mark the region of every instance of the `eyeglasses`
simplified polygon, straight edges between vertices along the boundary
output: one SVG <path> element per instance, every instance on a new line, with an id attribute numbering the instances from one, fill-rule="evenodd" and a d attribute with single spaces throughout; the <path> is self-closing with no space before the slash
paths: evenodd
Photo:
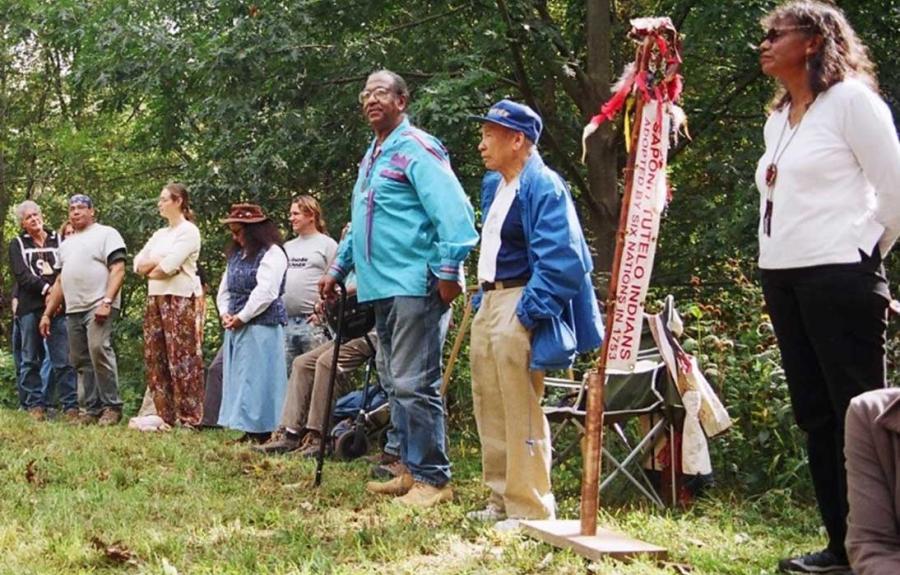
<path id="1" fill-rule="evenodd" d="M 761 44 L 767 41 L 771 44 L 776 42 L 776 41 L 790 32 L 802 30 L 811 30 L 811 26 L 805 25 L 807 26 L 789 26 L 777 28 L 769 28 L 760 43 Z"/>
<path id="2" fill-rule="evenodd" d="M 364 90 L 359 93 L 358 100 L 360 104 L 364 104 L 371 97 L 375 97 L 376 100 L 381 101 L 387 100 L 393 93 L 392 91 L 386 88 L 381 87 L 371 90 Z"/>

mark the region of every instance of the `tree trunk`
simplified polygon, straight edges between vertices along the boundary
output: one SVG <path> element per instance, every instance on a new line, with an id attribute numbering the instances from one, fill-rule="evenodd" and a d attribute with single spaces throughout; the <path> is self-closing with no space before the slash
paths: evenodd
<path id="1" fill-rule="evenodd" d="M 5 257 L 6 251 L 4 251 L 4 257 L 0 257 L 0 318 L 5 318 L 0 321 L 0 332 L 4 337 L 4 341 L 9 341 L 5 336 L 12 335 L 7 332 L 9 323 L 5 320 L 11 316 L 11 299 L 4 280 L 4 268 L 8 258 Z M 10 206 L 9 190 L 7 184 L 7 173 L 6 160 L 2 148 L 2 142 L 0 142 L 0 213 L 7 214 Z M 4 230 L 5 226 L 0 226 L 0 247 L 6 249 L 6 243 Z"/>
<path id="2" fill-rule="evenodd" d="M 8 214 L 9 203 L 7 184 L 7 174 L 6 162 L 4 151 L 6 134 L 5 130 L 0 129 L 0 214 Z M 0 126 L 7 126 L 7 77 L 5 63 L 0 63 L 3 68 L 0 68 Z M 2 281 L 3 275 L 3 267 L 7 258 L 0 256 L 0 289 L 6 290 Z M 5 237 L 4 230 L 5 226 L 0 225 L 0 246 L 5 246 Z M 3 313 L 2 317 L 9 317 L 6 313 L 3 305 L 0 305 L 0 313 Z M 0 302 L 6 301 L 3 293 L 0 297 Z"/>
<path id="3" fill-rule="evenodd" d="M 589 193 L 600 210 L 590 210 L 586 223 L 592 240 L 597 276 L 601 283 L 601 292 L 605 290 L 612 264 L 619 211 L 620 197 L 617 186 L 617 157 L 616 140 L 612 124 L 606 122 L 589 140 L 587 160 Z M 592 91 L 586 121 L 609 97 L 612 80 L 610 47 L 611 41 L 611 20 L 609 0 L 587 0 L 586 8 L 587 64 L 587 73 L 591 83 Z"/>

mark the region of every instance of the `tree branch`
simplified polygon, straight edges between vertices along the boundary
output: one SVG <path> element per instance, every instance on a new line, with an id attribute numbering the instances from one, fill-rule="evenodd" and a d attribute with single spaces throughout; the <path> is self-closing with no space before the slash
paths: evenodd
<path id="1" fill-rule="evenodd" d="M 558 52 L 562 57 L 563 65 L 573 71 L 574 77 L 564 74 L 561 78 L 564 90 L 578 106 L 582 113 L 586 113 L 592 104 L 589 97 L 592 91 L 590 79 L 582 68 L 575 63 L 575 57 L 558 32 L 558 27 L 551 15 L 544 0 L 536 0 L 534 4 L 537 12 L 545 25 L 552 29 L 555 33 L 551 35 L 551 41 Z"/>
<path id="2" fill-rule="evenodd" d="M 410 78 L 422 80 L 426 80 L 440 75 L 452 77 L 461 77 L 466 73 L 462 70 L 450 72 L 428 72 L 414 71 L 398 70 L 395 72 L 404 78 Z M 358 83 L 363 82 L 368 78 L 369 74 L 364 74 L 334 78 L 311 84 L 312 87 L 317 87 L 343 85 Z"/>
<path id="3" fill-rule="evenodd" d="M 682 6 L 680 11 L 672 18 L 674 27 L 678 30 L 682 30 L 681 29 L 690 12 L 693 8 L 697 1 L 690 1 L 692 2 L 687 2 Z"/>
<path id="4" fill-rule="evenodd" d="M 505 0 L 497 0 L 498 7 L 507 25 L 508 31 L 508 46 L 512 55 L 516 75 L 519 85 L 519 89 L 528 104 L 536 110 L 542 116 L 542 107 L 529 83 L 523 55 L 519 44 L 513 37 L 513 21 Z M 575 183 L 578 188 L 584 192 L 581 196 L 587 201 L 591 210 L 596 210 L 601 208 L 591 196 L 588 184 L 570 161 L 554 135 L 554 131 L 545 123 L 543 134 L 549 148 L 554 151 L 569 179 Z"/>
<path id="5" fill-rule="evenodd" d="M 722 112 L 728 108 L 730 104 L 763 75 L 759 68 L 753 68 L 739 80 L 733 90 L 725 96 L 714 106 L 710 112 L 701 116 L 697 123 L 692 124 L 690 128 L 693 138 L 703 132 L 711 126 L 720 118 Z M 688 139 L 683 139 L 669 152 L 669 160 L 673 159 L 691 143 Z"/>
<path id="6" fill-rule="evenodd" d="M 61 58 L 57 50 L 50 50 L 45 47 L 49 58 L 53 65 L 54 69 L 53 79 L 56 90 L 62 116 L 68 120 L 71 120 L 69 113 L 67 104 L 65 98 L 61 80 L 62 70 Z"/>
<path id="7" fill-rule="evenodd" d="M 140 177 L 151 175 L 162 172 L 169 172 L 182 169 L 185 167 L 180 164 L 169 164 L 165 165 L 154 166 L 128 174 L 124 174 L 100 181 L 97 183 L 102 186 L 118 182 L 125 181 Z"/>
<path id="8" fill-rule="evenodd" d="M 441 13 L 429 16 L 413 21 L 393 26 L 385 30 L 378 32 L 372 36 L 379 36 L 391 35 L 399 31 L 416 27 L 446 17 L 472 5 L 474 0 L 468 2 L 451 8 Z"/>

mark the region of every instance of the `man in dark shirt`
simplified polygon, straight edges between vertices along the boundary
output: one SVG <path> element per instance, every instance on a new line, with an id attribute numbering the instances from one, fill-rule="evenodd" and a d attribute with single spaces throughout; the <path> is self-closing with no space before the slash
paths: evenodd
<path id="1" fill-rule="evenodd" d="M 47 386 L 42 385 L 40 370 L 45 357 L 45 345 L 38 328 L 40 320 L 45 308 L 45 300 L 58 276 L 56 268 L 60 240 L 56 232 L 44 226 L 41 209 L 34 201 L 26 200 L 16 207 L 17 220 L 24 231 L 9 243 L 10 265 L 16 281 L 17 305 L 15 311 L 21 354 L 21 363 L 17 381 L 23 408 L 36 420 L 43 420 L 46 416 L 46 409 L 52 402 L 53 389 L 58 389 L 61 406 L 67 419 L 77 419 L 78 411 L 75 371 L 69 362 L 69 350 L 64 315 L 58 315 L 52 318 L 46 349 L 49 353 L 52 368 Z"/>

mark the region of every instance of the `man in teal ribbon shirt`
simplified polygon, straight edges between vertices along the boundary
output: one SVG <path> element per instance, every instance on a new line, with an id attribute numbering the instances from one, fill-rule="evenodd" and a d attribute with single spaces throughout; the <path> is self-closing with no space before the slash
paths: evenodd
<path id="1" fill-rule="evenodd" d="M 319 284 L 323 297 L 333 297 L 335 282 L 355 270 L 358 281 L 358 301 L 375 303 L 377 329 L 384 365 L 393 387 L 392 422 L 400 436 L 401 461 L 408 469 L 388 482 L 371 482 L 366 487 L 371 492 L 398 496 L 401 504 L 426 507 L 451 499 L 450 470 L 445 438 L 443 404 L 440 396 L 442 335 L 449 319 L 450 304 L 462 291 L 462 262 L 478 241 L 473 209 L 451 168 L 448 153 L 438 139 L 411 125 L 405 113 L 410 96 L 404 79 L 392 72 L 384 70 L 371 74 L 359 98 L 363 113 L 375 135 L 360 165 L 352 197 L 351 232 L 340 244 L 334 263 Z"/>

